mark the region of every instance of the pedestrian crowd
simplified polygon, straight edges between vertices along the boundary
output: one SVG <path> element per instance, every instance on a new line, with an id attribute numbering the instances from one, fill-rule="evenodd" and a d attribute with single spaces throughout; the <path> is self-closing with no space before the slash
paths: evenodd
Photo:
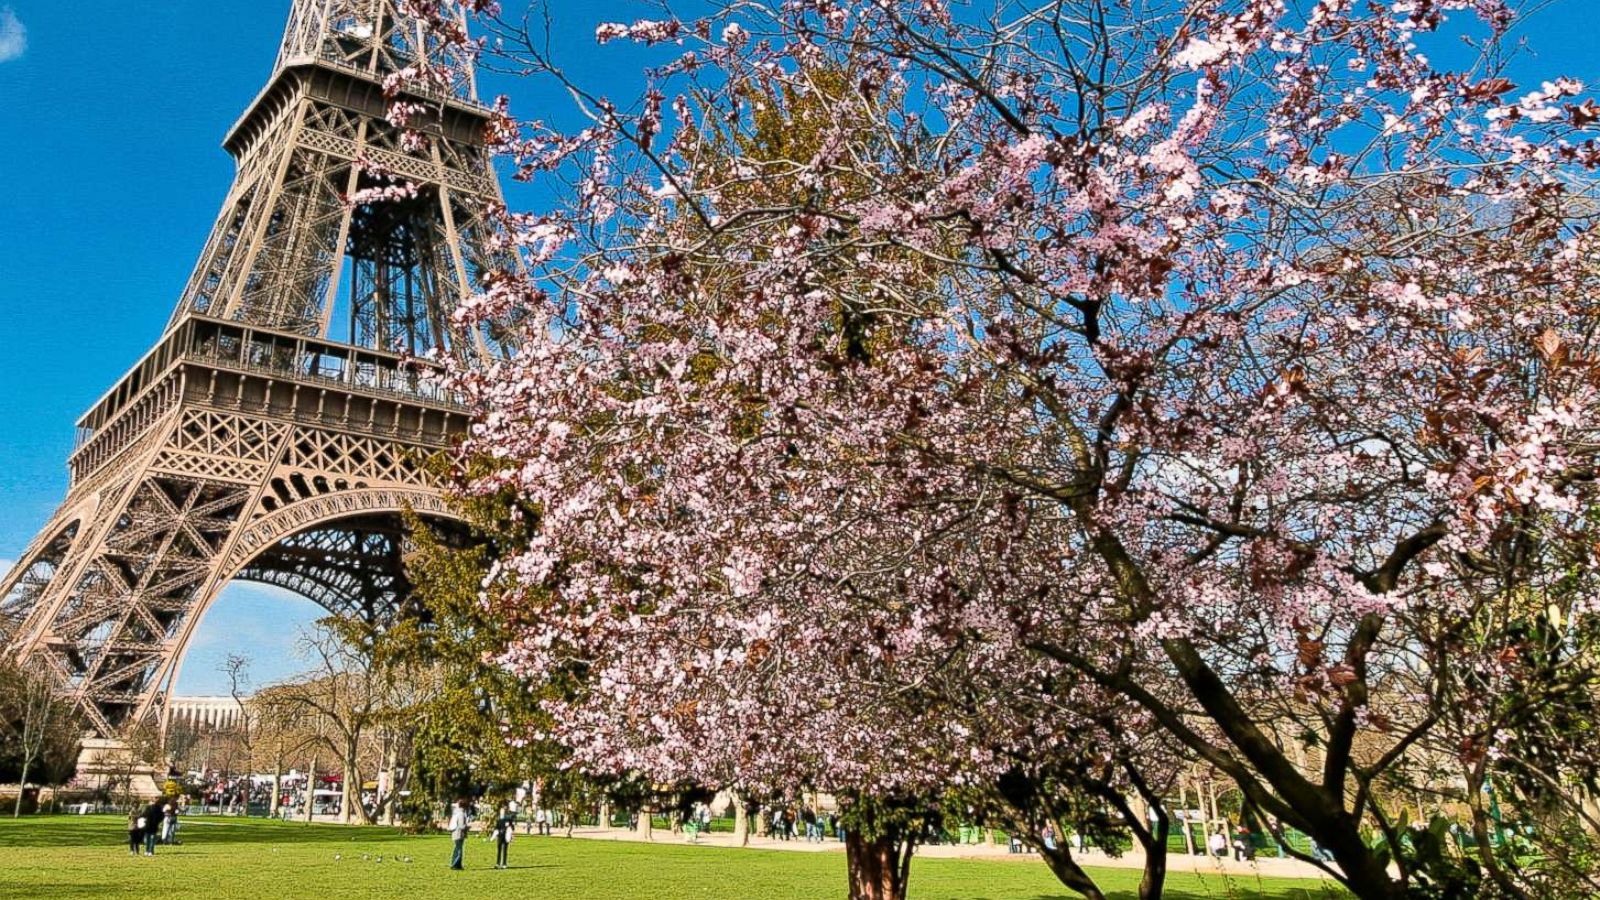
<path id="1" fill-rule="evenodd" d="M 773 809 L 769 815 L 770 835 L 781 840 L 802 840 L 818 843 L 824 842 L 830 836 L 842 841 L 844 834 L 839 817 L 833 814 L 823 814 L 813 807 L 808 805 L 797 808 L 793 806 L 780 806 Z"/>

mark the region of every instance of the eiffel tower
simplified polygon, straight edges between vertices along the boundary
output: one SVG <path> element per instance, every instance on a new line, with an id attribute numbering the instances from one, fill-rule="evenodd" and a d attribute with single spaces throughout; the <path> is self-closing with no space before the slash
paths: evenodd
<path id="1" fill-rule="evenodd" d="M 502 199 L 483 138 L 490 114 L 477 102 L 473 63 L 403 12 L 402 0 L 293 0 L 289 24 L 269 83 L 225 138 L 238 173 L 176 310 L 156 345 L 79 420 L 66 499 L 0 586 L 0 636 L 6 651 L 53 676 L 84 713 L 96 739 L 113 746 L 136 724 L 161 720 L 190 637 L 221 589 L 233 579 L 271 584 L 302 594 L 330 611 L 373 617 L 395 614 L 409 593 L 401 561 L 404 510 L 446 521 L 452 516 L 422 459 L 450 444 L 469 420 L 432 361 L 446 354 L 471 363 L 500 351 L 488 330 L 461 331 L 450 314 L 487 269 L 506 261 L 492 256 L 488 210 Z M 439 76 L 399 97 L 431 111 L 409 134 L 387 122 L 394 73 L 421 65 Z M 401 183 L 403 198 L 358 202 L 374 189 Z"/>

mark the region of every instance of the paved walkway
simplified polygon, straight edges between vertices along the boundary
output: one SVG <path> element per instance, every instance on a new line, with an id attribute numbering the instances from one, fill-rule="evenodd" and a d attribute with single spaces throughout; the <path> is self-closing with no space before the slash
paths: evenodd
<path id="1" fill-rule="evenodd" d="M 1237 862 L 1230 857 L 1221 859 L 1171 854 L 1168 861 L 1169 871 L 1236 878 L 1279 877 L 1331 879 L 1322 870 L 1300 860 L 1259 857 L 1255 861 Z M 975 858 L 1022 862 L 1038 861 L 1035 853 L 1011 854 L 1004 845 L 979 844 L 964 845 L 934 845 L 918 847 L 917 855 L 930 858 Z M 751 835 L 748 848 L 797 852 L 842 852 L 843 844 L 831 839 L 820 843 L 797 840 L 786 841 Z M 1143 854 L 1135 851 L 1115 858 L 1095 849 L 1076 856 L 1084 866 L 1142 869 L 1144 862 Z M 591 840 L 640 841 L 640 836 L 631 829 L 577 828 L 572 837 Z M 695 843 L 707 846 L 736 849 L 731 833 L 714 833 L 701 836 Z M 651 843 L 691 843 L 686 835 L 675 835 L 663 828 L 652 832 Z"/>

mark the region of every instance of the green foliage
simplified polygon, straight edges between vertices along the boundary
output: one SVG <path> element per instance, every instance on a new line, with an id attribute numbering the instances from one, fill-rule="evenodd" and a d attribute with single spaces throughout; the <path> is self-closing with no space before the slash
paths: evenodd
<path id="1" fill-rule="evenodd" d="M 433 667 L 438 683 L 433 695 L 406 713 L 411 728 L 414 756 L 412 795 L 402 816 L 416 827 L 429 822 L 440 806 L 462 796 L 481 797 L 494 803 L 508 798 L 524 783 L 540 785 L 544 806 L 576 809 L 636 791 L 638 786 L 599 784 L 563 767 L 564 751 L 541 737 L 549 724 L 540 702 L 578 683 L 530 685 L 494 662 L 509 642 L 519 614 L 507 610 L 497 593 L 482 590 L 492 561 L 527 540 L 537 512 L 521 507 L 509 493 L 497 496 L 452 498 L 466 527 L 431 525 L 413 517 L 408 523 L 416 545 L 406 562 L 417 610 L 386 633 L 377 652 L 383 657 Z"/>
<path id="2" fill-rule="evenodd" d="M 1523 588 L 1506 592 L 1499 602 L 1485 607 L 1461 632 L 1462 651 L 1496 660 L 1493 669 L 1461 670 L 1446 689 L 1458 702 L 1445 705 L 1445 716 L 1459 744 L 1459 760 L 1468 785 L 1465 798 L 1487 841 L 1467 838 L 1449 843 L 1434 836 L 1440 823 L 1436 818 L 1426 830 L 1408 829 L 1399 851 L 1423 885 L 1419 898 L 1511 895 L 1512 879 L 1539 897 L 1593 896 L 1600 888 L 1595 878 L 1598 822 L 1592 820 L 1585 799 L 1600 795 L 1600 758 L 1592 750 L 1600 734 L 1600 626 L 1573 612 L 1590 602 L 1580 580 L 1566 577 L 1543 589 Z"/>
<path id="3" fill-rule="evenodd" d="M 859 833 L 870 842 L 885 838 L 900 842 L 909 841 L 917 844 L 924 835 L 942 833 L 946 827 L 946 818 L 940 806 L 924 798 L 903 796 L 874 796 L 854 794 L 840 796 L 840 818 L 846 832 Z"/>
<path id="4" fill-rule="evenodd" d="M 84 729 L 81 717 L 71 703 L 65 699 L 40 696 L 38 691 L 48 688 L 43 676 L 29 671 L 9 660 L 0 660 L 0 783 L 16 783 L 20 778 L 23 766 L 25 725 L 30 716 L 35 724 L 43 721 L 44 727 L 38 738 L 38 755 L 29 761 L 27 779 L 30 784 L 60 785 L 71 779 L 75 773 Z"/>
<path id="5" fill-rule="evenodd" d="M 1431 900 L 1465 900 L 1481 896 L 1484 887 L 1480 865 L 1469 856 L 1461 853 L 1451 835 L 1452 819 L 1435 815 L 1424 828 L 1412 828 L 1408 813 L 1403 812 L 1396 824 L 1402 837 L 1398 850 L 1414 877 L 1408 889 L 1408 897 Z M 1394 848 L 1381 844 L 1377 849 L 1377 855 L 1386 861 Z"/>
<path id="6" fill-rule="evenodd" d="M 513 745 L 519 731 L 528 735 L 539 724 L 536 702 L 515 679 L 485 659 L 497 649 L 501 634 L 497 621 L 478 603 L 477 591 L 488 566 L 484 545 L 462 546 L 424 528 L 416 528 L 417 551 L 408 559 L 408 569 L 423 616 L 400 623 L 385 636 L 383 654 L 428 662 L 437 667 L 439 689 L 417 709 L 412 710 L 414 758 L 412 817 L 430 817 L 432 807 L 460 796 L 503 796 L 536 773 L 534 754 Z"/>

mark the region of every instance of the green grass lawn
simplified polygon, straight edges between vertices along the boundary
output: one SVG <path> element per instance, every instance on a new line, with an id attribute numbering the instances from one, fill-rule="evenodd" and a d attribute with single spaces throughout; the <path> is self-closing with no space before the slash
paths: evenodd
<path id="1" fill-rule="evenodd" d="M 511 870 L 493 870 L 493 846 L 474 837 L 467 843 L 466 872 L 448 871 L 448 838 L 406 836 L 391 829 L 330 826 L 257 820 L 185 818 L 180 835 L 183 846 L 159 848 L 155 858 L 129 856 L 123 818 L 58 816 L 0 820 L 0 898 L 79 898 L 217 897 L 232 900 L 307 898 L 558 898 L 562 900 L 711 900 L 715 898 L 838 898 L 844 896 L 844 854 L 741 850 L 662 843 L 653 845 L 519 836 L 511 846 Z M 914 863 L 910 894 L 915 900 L 1050 899 L 1071 897 L 1037 860 L 926 860 Z M 1173 875 L 1168 896 L 1176 900 L 1208 898 L 1260 898 L 1309 900 L 1336 896 L 1317 882 L 1264 881 Z M 1138 874 L 1135 870 L 1099 870 L 1114 897 L 1134 898 Z"/>

